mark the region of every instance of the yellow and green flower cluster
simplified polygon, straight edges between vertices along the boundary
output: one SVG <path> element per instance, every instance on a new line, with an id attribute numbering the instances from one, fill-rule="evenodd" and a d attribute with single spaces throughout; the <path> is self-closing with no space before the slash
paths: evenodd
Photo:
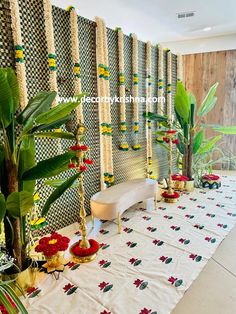
<path id="1" fill-rule="evenodd" d="M 159 79 L 158 82 L 158 89 L 163 89 L 163 79 Z"/>
<path id="2" fill-rule="evenodd" d="M 57 66 L 56 65 L 56 55 L 54 54 L 50 54 L 48 55 L 48 59 L 49 69 L 52 71 L 56 71 Z"/>
<path id="3" fill-rule="evenodd" d="M 135 143 L 132 147 L 132 149 L 136 151 L 141 149 L 141 146 L 138 142 L 136 145 Z"/>
<path id="4" fill-rule="evenodd" d="M 148 120 L 147 123 L 148 129 L 151 129 L 151 120 Z"/>
<path id="5" fill-rule="evenodd" d="M 153 164 L 152 157 L 148 157 L 148 165 L 151 166 Z"/>
<path id="6" fill-rule="evenodd" d="M 107 80 L 109 80 L 110 74 L 109 68 L 106 66 L 102 64 L 99 64 L 98 68 L 98 72 L 99 78 L 103 78 Z"/>
<path id="7" fill-rule="evenodd" d="M 119 85 L 124 85 L 125 84 L 125 80 L 124 73 L 119 73 Z"/>
<path id="8" fill-rule="evenodd" d="M 133 76 L 133 85 L 138 85 L 138 80 L 139 82 L 138 76 L 139 75 L 134 73 Z"/>
<path id="9" fill-rule="evenodd" d="M 156 138 L 156 141 L 159 143 L 163 143 L 164 142 L 163 137 L 164 136 L 160 136 Z"/>
<path id="10" fill-rule="evenodd" d="M 15 59 L 17 63 L 24 63 L 24 50 L 23 46 L 17 45 L 15 47 Z"/>
<path id="11" fill-rule="evenodd" d="M 148 85 L 151 86 L 152 84 L 152 82 L 151 75 L 148 75 Z"/>
<path id="12" fill-rule="evenodd" d="M 42 228 L 48 225 L 48 224 L 45 217 L 40 217 L 42 218 L 35 218 L 35 219 L 30 221 L 31 229 L 32 230 L 37 230 Z"/>
<path id="13" fill-rule="evenodd" d="M 75 77 L 80 78 L 81 77 L 80 70 L 80 64 L 79 63 L 75 63 L 74 66 L 74 73 Z"/>
<path id="14" fill-rule="evenodd" d="M 120 143 L 119 150 L 124 151 L 128 151 L 129 150 L 129 146 L 127 142 L 125 142 L 121 144 Z"/>
<path id="15" fill-rule="evenodd" d="M 102 135 L 112 136 L 112 128 L 111 124 L 106 123 L 102 123 L 101 126 L 101 131 Z"/>
<path id="16" fill-rule="evenodd" d="M 104 173 L 104 182 L 107 186 L 108 187 L 112 185 L 114 185 L 114 175 L 109 173 Z"/>
<path id="17" fill-rule="evenodd" d="M 120 122 L 120 131 L 123 133 L 127 133 L 127 123 L 125 122 Z"/>
<path id="18" fill-rule="evenodd" d="M 138 133 L 139 131 L 139 122 L 134 122 L 133 129 L 134 133 Z"/>
<path id="19" fill-rule="evenodd" d="M 167 93 L 171 93 L 172 88 L 170 83 L 168 84 L 167 85 Z"/>

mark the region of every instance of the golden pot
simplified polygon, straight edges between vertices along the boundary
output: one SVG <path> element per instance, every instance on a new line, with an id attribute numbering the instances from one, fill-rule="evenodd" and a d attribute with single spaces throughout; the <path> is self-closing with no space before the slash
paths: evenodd
<path id="1" fill-rule="evenodd" d="M 12 273 L 6 274 L 2 274 L 1 277 L 2 281 L 12 281 L 11 286 L 18 296 L 20 296 L 30 288 L 34 286 L 35 286 L 36 276 L 37 272 L 37 268 L 33 268 L 32 265 L 32 260 L 28 260 L 28 266 L 25 270 L 11 274 Z"/>
<path id="2" fill-rule="evenodd" d="M 171 182 L 173 182 L 173 186 L 174 190 L 183 191 L 185 187 L 185 181 L 172 180 L 174 181 Z"/>
<path id="3" fill-rule="evenodd" d="M 194 180 L 189 180 L 191 181 L 186 181 L 185 184 L 185 191 L 192 192 L 194 191 Z"/>

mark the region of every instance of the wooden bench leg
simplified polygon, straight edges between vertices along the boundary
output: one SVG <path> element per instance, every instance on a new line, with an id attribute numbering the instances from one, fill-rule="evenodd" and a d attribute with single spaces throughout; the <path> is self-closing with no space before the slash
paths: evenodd
<path id="1" fill-rule="evenodd" d="M 91 213 L 92 226 L 92 230 L 94 227 L 94 215 Z"/>
<path id="2" fill-rule="evenodd" d="M 122 230 L 121 218 L 120 211 L 118 211 L 118 219 L 117 217 L 118 221 L 118 233 L 120 234 Z"/>

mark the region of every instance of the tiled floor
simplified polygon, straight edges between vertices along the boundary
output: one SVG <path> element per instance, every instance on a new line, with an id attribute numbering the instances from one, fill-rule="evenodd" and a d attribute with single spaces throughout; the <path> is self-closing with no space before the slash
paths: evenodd
<path id="1" fill-rule="evenodd" d="M 171 314 L 232 314 L 236 313 L 236 226 L 221 244 L 212 258 L 186 293 L 174 310 Z"/>

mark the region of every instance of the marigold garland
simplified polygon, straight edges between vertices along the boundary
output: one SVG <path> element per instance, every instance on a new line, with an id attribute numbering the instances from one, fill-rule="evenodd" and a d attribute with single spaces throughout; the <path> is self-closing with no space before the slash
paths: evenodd
<path id="1" fill-rule="evenodd" d="M 22 41 L 21 31 L 20 18 L 18 1 L 16 0 L 11 0 L 10 2 L 11 16 L 11 20 L 13 39 L 15 47 L 15 52 L 16 70 L 19 87 L 20 99 L 20 105 L 22 110 L 25 108 L 28 102 L 27 88 L 26 79 L 25 65 L 24 60 L 24 47 Z"/>
<path id="2" fill-rule="evenodd" d="M 118 45 L 119 65 L 119 86 L 120 106 L 120 130 L 122 134 L 121 141 L 120 146 L 119 144 L 119 149 L 123 151 L 128 151 L 129 148 L 126 137 L 127 129 L 126 114 L 125 93 L 125 86 L 124 65 L 124 50 L 123 37 L 123 33 L 121 28 L 117 28 L 118 38 Z"/>
<path id="3" fill-rule="evenodd" d="M 151 100 L 152 94 L 151 74 L 151 43 L 147 41 L 146 48 L 146 57 L 147 77 L 147 91 L 146 112 L 152 112 L 152 104 L 150 98 Z M 150 177 L 152 174 L 152 139 L 151 120 L 146 119 L 146 124 L 147 144 L 147 163 L 146 167 L 147 171 L 147 177 Z"/>
<path id="4" fill-rule="evenodd" d="M 138 73 L 138 41 L 137 36 L 136 34 L 132 34 L 133 44 L 132 60 L 133 74 L 133 95 L 134 99 L 133 104 L 133 125 L 134 139 L 134 143 L 132 146 L 132 150 L 137 150 L 141 149 L 141 145 L 139 143 L 139 135 L 138 137 L 139 129 L 139 110 L 138 95 L 139 97 L 138 90 L 138 84 L 139 80 Z"/>
<path id="5" fill-rule="evenodd" d="M 112 133 L 110 99 L 110 90 L 109 81 L 110 73 L 108 63 L 107 37 L 107 33 L 105 24 L 103 20 L 97 17 L 95 19 L 97 26 L 96 32 L 97 40 L 97 51 L 98 83 L 98 96 L 100 97 L 99 110 L 100 131 L 101 137 L 101 153 L 102 151 L 101 160 L 101 188 L 108 187 L 114 184 L 113 166 L 112 145 Z M 104 102 L 105 96 L 108 101 Z"/>

